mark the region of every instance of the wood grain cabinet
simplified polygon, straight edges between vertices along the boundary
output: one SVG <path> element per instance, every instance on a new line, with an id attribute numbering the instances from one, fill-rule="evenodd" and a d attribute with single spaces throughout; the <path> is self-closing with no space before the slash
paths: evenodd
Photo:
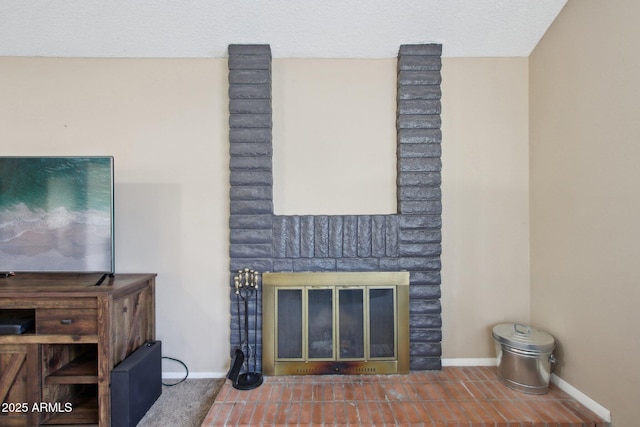
<path id="1" fill-rule="evenodd" d="M 110 374 L 113 367 L 144 343 L 155 338 L 155 274 L 123 274 L 108 278 L 96 287 L 101 275 L 59 274 L 24 274 L 0 279 L 0 318 L 9 316 L 33 319 L 33 324 L 25 333 L 0 335 L 0 425 L 4 427 L 51 425 L 91 425 L 106 427 L 111 426 L 110 385 Z"/>

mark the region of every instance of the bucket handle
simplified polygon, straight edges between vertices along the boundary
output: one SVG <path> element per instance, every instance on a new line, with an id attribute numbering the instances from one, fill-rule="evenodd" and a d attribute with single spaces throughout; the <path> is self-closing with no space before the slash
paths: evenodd
<path id="1" fill-rule="evenodd" d="M 529 335 L 531 334 L 531 330 L 529 327 L 529 326 L 519 323 L 515 323 L 514 325 L 514 329 L 517 334 L 524 335 Z M 524 328 L 524 331 L 518 329 L 518 327 Z"/>

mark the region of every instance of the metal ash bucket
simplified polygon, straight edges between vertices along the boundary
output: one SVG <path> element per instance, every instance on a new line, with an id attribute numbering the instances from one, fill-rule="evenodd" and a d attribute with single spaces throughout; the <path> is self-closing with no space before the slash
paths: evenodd
<path id="1" fill-rule="evenodd" d="M 494 326 L 492 335 L 495 343 L 497 358 L 497 370 L 499 380 L 512 389 L 531 394 L 544 394 L 548 392 L 550 376 L 555 359 L 552 353 L 555 347 L 554 337 L 545 331 L 519 323 L 505 323 Z"/>

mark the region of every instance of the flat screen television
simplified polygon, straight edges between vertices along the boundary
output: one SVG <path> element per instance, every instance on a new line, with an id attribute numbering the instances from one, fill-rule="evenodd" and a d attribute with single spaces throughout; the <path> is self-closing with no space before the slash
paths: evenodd
<path id="1" fill-rule="evenodd" d="M 45 272 L 114 273 L 114 184 L 113 157 L 0 157 L 0 273 Z"/>

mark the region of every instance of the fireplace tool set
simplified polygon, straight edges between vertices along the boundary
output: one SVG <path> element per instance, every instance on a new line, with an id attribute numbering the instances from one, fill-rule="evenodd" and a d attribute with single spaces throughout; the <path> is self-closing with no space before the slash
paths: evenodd
<path id="1" fill-rule="evenodd" d="M 260 273 L 246 267 L 244 270 L 239 270 L 237 274 L 234 278 L 235 289 L 235 293 L 237 297 L 239 330 L 240 336 L 240 348 L 235 351 L 227 378 L 231 380 L 234 388 L 241 390 L 251 390 L 261 385 L 263 381 L 263 377 L 261 373 L 257 372 L 257 327 L 258 299 L 257 292 Z M 249 325 L 249 300 L 255 296 L 253 316 L 254 316 L 253 323 L 254 328 L 253 335 L 253 343 L 250 342 Z M 243 311 L 241 314 L 241 299 L 243 303 Z M 243 373 L 239 373 L 242 369 Z"/>

